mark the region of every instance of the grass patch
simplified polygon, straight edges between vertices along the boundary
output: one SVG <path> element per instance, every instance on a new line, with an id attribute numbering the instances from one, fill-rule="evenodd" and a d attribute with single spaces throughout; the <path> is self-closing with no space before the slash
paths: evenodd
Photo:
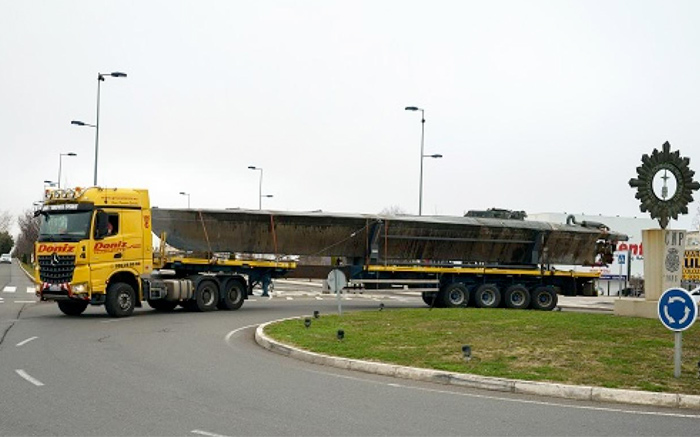
<path id="1" fill-rule="evenodd" d="M 697 363 L 700 358 L 700 325 L 696 325 L 683 333 L 683 352 L 682 375 L 677 379 L 673 377 L 674 335 L 657 320 L 582 313 L 525 311 L 467 308 L 463 309 L 401 309 L 347 313 L 340 317 L 336 315 L 323 315 L 318 319 L 312 319 L 311 328 L 304 328 L 303 319 L 285 321 L 266 327 L 266 334 L 277 340 L 314 352 L 350 358 L 487 376 L 650 391 L 700 394 Z M 472 347 L 472 361 L 463 360 L 461 347 L 466 344 Z M 345 339 L 341 342 L 335 337 L 338 329 L 345 330 Z"/>

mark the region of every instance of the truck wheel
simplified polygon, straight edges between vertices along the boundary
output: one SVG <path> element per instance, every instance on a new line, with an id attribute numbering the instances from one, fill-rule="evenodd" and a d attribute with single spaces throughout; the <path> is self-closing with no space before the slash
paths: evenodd
<path id="1" fill-rule="evenodd" d="M 494 284 L 483 284 L 476 289 L 475 296 L 475 305 L 480 308 L 495 308 L 499 306 L 501 299 L 501 293 L 498 287 Z"/>
<path id="2" fill-rule="evenodd" d="M 466 307 L 469 301 L 469 292 L 465 285 L 458 283 L 452 283 L 445 288 L 442 294 L 443 306 L 447 308 L 451 308 Z"/>
<path id="3" fill-rule="evenodd" d="M 216 282 L 209 280 L 203 280 L 197 285 L 196 296 L 196 310 L 202 312 L 211 311 L 215 309 L 219 299 L 219 290 Z"/>
<path id="4" fill-rule="evenodd" d="M 178 301 L 169 301 L 161 299 L 156 300 L 148 300 L 148 304 L 157 311 L 162 312 L 168 312 L 173 311 L 178 304 Z"/>
<path id="5" fill-rule="evenodd" d="M 242 306 L 244 299 L 245 287 L 237 280 L 231 280 L 226 285 L 225 291 L 217 305 L 218 309 L 231 310 L 237 310 Z"/>
<path id="6" fill-rule="evenodd" d="M 65 315 L 72 316 L 76 316 L 80 315 L 84 312 L 88 305 L 88 301 L 74 301 L 58 301 L 57 303 L 59 308 Z"/>
<path id="7" fill-rule="evenodd" d="M 135 305 L 135 294 L 133 289 L 128 283 L 118 282 L 109 285 L 107 291 L 105 303 L 105 307 L 108 314 L 113 317 L 123 317 L 131 315 L 133 313 Z"/>
<path id="8" fill-rule="evenodd" d="M 558 301 L 558 297 L 555 291 L 551 287 L 543 286 L 539 286 L 534 289 L 532 293 L 531 300 L 531 308 L 538 310 L 550 311 L 554 309 L 557 305 Z"/>
<path id="9" fill-rule="evenodd" d="M 519 309 L 527 309 L 530 305 L 531 299 L 530 294 L 527 288 L 520 284 L 516 284 L 509 287 L 506 291 L 504 296 L 506 308 Z"/>

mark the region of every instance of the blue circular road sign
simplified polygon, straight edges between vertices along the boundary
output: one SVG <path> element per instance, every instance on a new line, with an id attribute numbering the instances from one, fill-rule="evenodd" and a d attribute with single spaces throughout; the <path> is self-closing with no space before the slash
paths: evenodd
<path id="1" fill-rule="evenodd" d="M 698 315 L 698 307 L 690 293 L 681 288 L 670 288 L 663 293 L 658 302 L 658 316 L 663 325 L 669 329 L 675 331 L 682 331 L 688 329 L 695 321 Z"/>

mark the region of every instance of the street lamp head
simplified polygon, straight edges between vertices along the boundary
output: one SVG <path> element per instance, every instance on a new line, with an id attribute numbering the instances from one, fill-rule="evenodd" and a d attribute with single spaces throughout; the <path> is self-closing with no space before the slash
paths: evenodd
<path id="1" fill-rule="evenodd" d="M 81 121 L 75 120 L 71 121 L 71 124 L 81 126 L 85 126 L 85 123 Z"/>
<path id="2" fill-rule="evenodd" d="M 248 169 L 255 170 L 259 169 L 258 168 L 254 166 L 248 166 Z"/>
<path id="3" fill-rule="evenodd" d="M 127 77 L 127 74 L 122 72 L 113 72 L 109 74 L 109 75 L 113 77 Z"/>
<path id="4" fill-rule="evenodd" d="M 181 195 L 188 195 L 188 193 L 182 192 L 178 193 Z"/>
<path id="5" fill-rule="evenodd" d="M 269 198 L 273 198 L 273 195 L 269 194 L 265 194 L 267 195 L 263 195 L 260 197 Z"/>
<path id="6" fill-rule="evenodd" d="M 405 110 L 411 111 L 415 111 L 422 110 L 422 109 L 415 106 L 407 106 L 409 107 L 405 107 Z"/>
<path id="7" fill-rule="evenodd" d="M 73 156 L 71 157 L 77 156 L 77 154 L 73 152 L 70 152 L 64 155 L 69 156 Z"/>
<path id="8" fill-rule="evenodd" d="M 440 154 L 434 154 L 429 156 L 432 158 L 441 158 L 444 156 Z"/>

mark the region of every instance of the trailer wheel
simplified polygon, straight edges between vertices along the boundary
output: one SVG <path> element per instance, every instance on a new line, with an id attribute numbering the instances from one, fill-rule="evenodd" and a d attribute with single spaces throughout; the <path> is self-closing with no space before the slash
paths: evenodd
<path id="1" fill-rule="evenodd" d="M 69 301 L 57 301 L 58 306 L 60 310 L 66 315 L 71 316 L 79 316 L 84 312 L 88 305 L 88 301 L 77 301 L 71 300 Z"/>
<path id="2" fill-rule="evenodd" d="M 239 280 L 231 280 L 226 284 L 223 296 L 222 296 L 217 305 L 218 309 L 229 310 L 237 310 L 242 306 L 244 299 L 245 287 Z"/>
<path id="3" fill-rule="evenodd" d="M 519 309 L 526 309 L 530 306 L 531 298 L 530 294 L 527 288 L 521 284 L 517 284 L 509 287 L 506 291 L 504 296 L 506 308 Z"/>
<path id="4" fill-rule="evenodd" d="M 196 311 L 205 312 L 214 310 L 219 300 L 219 288 L 217 283 L 211 280 L 203 280 L 198 283 L 196 291 Z"/>
<path id="5" fill-rule="evenodd" d="M 105 308 L 108 314 L 113 317 L 125 317 L 130 315 L 133 313 L 135 306 L 135 294 L 133 288 L 128 284 L 121 281 L 108 285 L 105 303 Z"/>
<path id="6" fill-rule="evenodd" d="M 557 305 L 558 301 L 558 297 L 556 293 L 552 287 L 544 286 L 540 286 L 535 288 L 532 292 L 531 301 L 531 308 L 538 310 L 550 311 L 554 309 Z"/>
<path id="7" fill-rule="evenodd" d="M 155 310 L 161 312 L 168 312 L 173 311 L 178 304 L 178 301 L 169 301 L 161 299 L 156 300 L 147 300 L 148 304 Z"/>
<path id="8" fill-rule="evenodd" d="M 499 306 L 501 299 L 501 293 L 497 285 L 493 284 L 483 284 L 476 289 L 475 296 L 475 305 L 480 308 L 495 308 Z"/>
<path id="9" fill-rule="evenodd" d="M 450 308 L 467 307 L 469 300 L 469 292 L 467 288 L 464 284 L 457 283 L 453 283 L 445 287 L 442 293 L 442 303 L 444 307 Z"/>

